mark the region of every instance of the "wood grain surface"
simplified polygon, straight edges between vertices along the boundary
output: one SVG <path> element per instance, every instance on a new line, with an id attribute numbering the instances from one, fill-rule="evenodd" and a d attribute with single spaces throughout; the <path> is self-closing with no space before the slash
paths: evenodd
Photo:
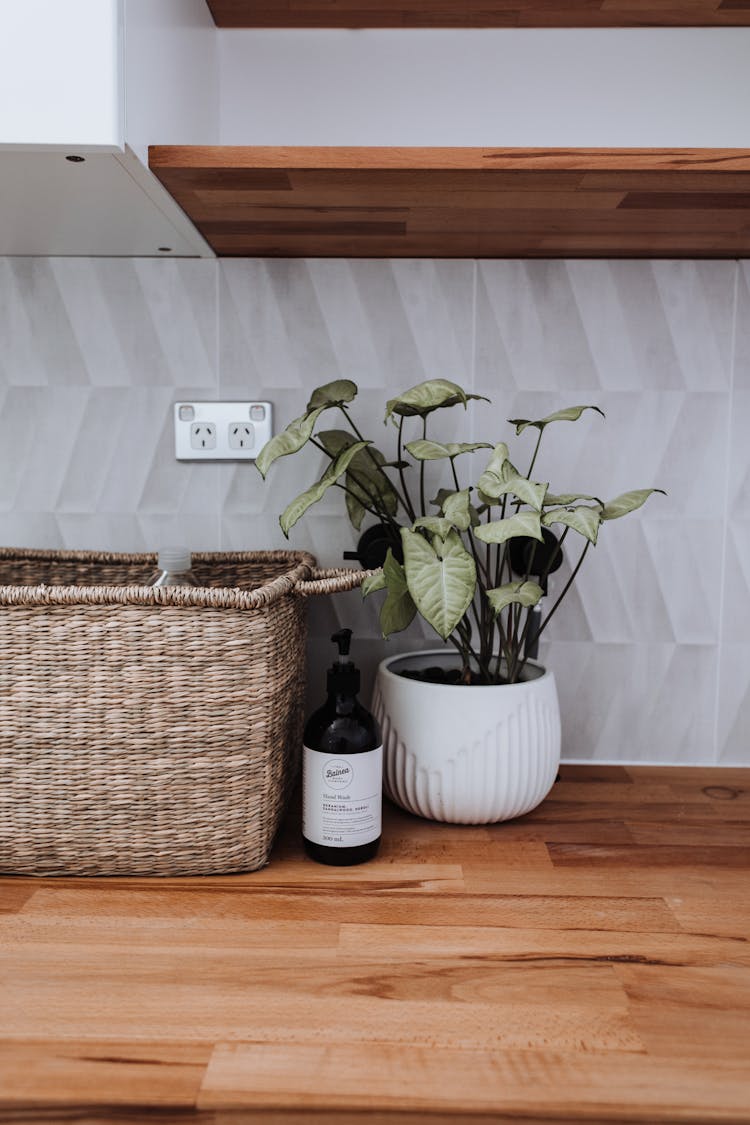
<path id="1" fill-rule="evenodd" d="M 449 27 L 579 27 L 696 26 L 741 26 L 750 24 L 750 0 L 555 0 L 386 0 L 207 0 L 216 24 L 221 27 L 336 27 L 353 28 L 376 27 L 412 28 Z"/>
<path id="2" fill-rule="evenodd" d="M 398 148 L 212 147 L 152 146 L 148 164 L 220 256 L 471 257 L 578 257 L 718 258 L 750 255 L 750 150 Z"/>
<path id="3" fill-rule="evenodd" d="M 504 825 L 468 827 L 433 824 L 386 805 L 382 851 L 374 862 L 347 870 L 317 866 L 300 849 L 298 808 L 291 810 L 267 868 L 249 875 L 177 879 L 0 879 L 0 1122 L 174 1122 L 363 1125 L 426 1125 L 511 1123 L 750 1123 L 750 770 L 564 766 L 548 800 L 529 816 Z"/>

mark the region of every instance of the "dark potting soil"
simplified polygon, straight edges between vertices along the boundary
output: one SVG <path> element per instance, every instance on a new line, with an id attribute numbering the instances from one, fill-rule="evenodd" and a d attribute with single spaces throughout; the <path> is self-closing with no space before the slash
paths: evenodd
<path id="1" fill-rule="evenodd" d="M 450 685 L 464 685 L 461 668 L 451 668 L 445 669 L 438 666 L 432 666 L 421 670 L 411 669 L 405 669 L 397 674 L 405 678 L 423 682 Z M 472 671 L 471 676 L 471 686 L 480 686 L 482 682 L 480 677 Z"/>

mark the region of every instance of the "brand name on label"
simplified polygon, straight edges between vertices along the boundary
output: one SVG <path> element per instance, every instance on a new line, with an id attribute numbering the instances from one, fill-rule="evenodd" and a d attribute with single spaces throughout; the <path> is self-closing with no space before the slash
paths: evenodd
<path id="1" fill-rule="evenodd" d="M 321 773 L 323 781 L 330 789 L 339 790 L 347 789 L 352 783 L 354 776 L 354 770 L 352 764 L 342 757 L 338 759 L 329 759 L 323 766 Z"/>

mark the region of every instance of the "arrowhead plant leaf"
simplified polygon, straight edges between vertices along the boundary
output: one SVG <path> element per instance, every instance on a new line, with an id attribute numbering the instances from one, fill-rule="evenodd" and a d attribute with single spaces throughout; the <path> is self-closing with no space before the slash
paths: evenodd
<path id="1" fill-rule="evenodd" d="M 423 528 L 432 534 L 436 535 L 443 539 L 445 538 L 454 526 L 450 520 L 444 517 L 432 516 L 425 516 L 416 520 L 413 526 L 415 528 Z"/>
<path id="2" fill-rule="evenodd" d="M 261 449 L 255 463 L 264 480 L 271 464 L 280 457 L 298 452 L 309 440 L 318 419 L 325 407 L 320 407 L 292 421 L 285 430 L 271 438 Z"/>
<path id="3" fill-rule="evenodd" d="M 478 482 L 478 489 L 488 497 L 492 497 L 496 482 L 500 480 L 503 467 L 509 460 L 509 450 L 506 443 L 502 442 L 494 446 L 492 454 L 488 463 Z"/>
<path id="4" fill-rule="evenodd" d="M 548 492 L 545 494 L 544 503 L 544 507 L 553 506 L 569 506 L 579 501 L 593 501 L 599 504 L 602 504 L 598 497 L 592 495 L 582 494 L 552 494 Z"/>
<path id="5" fill-rule="evenodd" d="M 461 403 L 465 408 L 468 400 L 483 398 L 483 396 L 468 394 L 457 384 L 444 379 L 437 379 L 423 382 L 409 389 L 386 403 L 385 422 L 394 414 L 401 416 L 425 416 L 439 408 L 452 406 Z"/>
<path id="6" fill-rule="evenodd" d="M 356 531 L 360 530 L 367 511 L 365 507 L 354 493 L 349 485 L 347 485 L 348 490 L 345 495 L 345 505 L 350 522 Z"/>
<path id="7" fill-rule="evenodd" d="M 475 529 L 474 535 L 483 542 L 491 544 L 500 544 L 511 538 L 519 536 L 529 537 L 543 541 L 540 512 L 525 512 L 518 513 L 506 518 L 481 525 Z"/>
<path id="8" fill-rule="evenodd" d="M 604 417 L 604 412 L 598 407 L 594 405 L 583 405 L 566 408 L 555 412 L 540 420 L 518 419 L 509 419 L 510 424 L 516 426 L 516 434 L 520 435 L 526 427 L 533 427 L 542 431 L 549 423 L 557 421 L 577 421 L 585 410 L 594 410 Z"/>
<path id="9" fill-rule="evenodd" d="M 398 497 L 389 479 L 382 469 L 385 464 L 385 458 L 381 451 L 369 443 L 366 448 L 356 453 L 352 460 L 347 473 L 345 483 L 348 490 L 345 497 L 347 512 L 353 526 L 359 531 L 367 509 L 377 504 L 389 515 L 395 515 L 398 508 Z M 343 450 L 356 443 L 355 437 L 346 430 L 332 430 L 318 432 L 317 439 L 334 459 Z"/>
<path id="10" fill-rule="evenodd" d="M 380 568 L 364 579 L 361 586 L 361 592 L 363 599 L 367 597 L 372 593 L 387 587 L 387 580 L 383 568 Z"/>
<path id="11" fill-rule="evenodd" d="M 478 485 L 480 496 L 485 502 L 499 499 L 503 495 L 512 494 L 535 509 L 541 511 L 548 484 L 533 482 L 520 475 L 507 457 L 507 447 L 502 443 L 495 449 L 486 469 L 479 479 Z"/>
<path id="12" fill-rule="evenodd" d="M 443 541 L 437 536 L 432 546 L 419 533 L 402 527 L 401 534 L 404 553 L 404 567 L 409 590 L 419 612 L 443 639 L 447 639 L 467 610 L 473 598 L 476 584 L 476 570 L 474 561 L 455 530 L 451 530 Z"/>
<path id="13" fill-rule="evenodd" d="M 547 526 L 557 523 L 571 528 L 583 536 L 594 545 L 596 545 L 602 510 L 599 506 L 592 506 L 580 505 L 576 507 L 565 507 L 555 508 L 543 514 L 542 523 Z"/>
<path id="14" fill-rule="evenodd" d="M 454 492 L 445 497 L 442 506 L 443 515 L 448 520 L 460 531 L 466 531 L 472 524 L 472 514 L 478 519 L 473 511 L 469 498 L 469 488 Z"/>
<path id="15" fill-rule="evenodd" d="M 309 413 L 321 407 L 325 409 L 352 401 L 358 393 L 358 387 L 352 380 L 336 380 L 322 385 L 314 390 L 307 405 L 306 412 Z"/>
<path id="16" fill-rule="evenodd" d="M 611 520 L 619 518 L 635 510 L 643 505 L 652 493 L 666 494 L 662 489 L 654 488 L 627 491 L 603 506 L 601 513 L 602 520 Z"/>
<path id="17" fill-rule="evenodd" d="M 493 448 L 487 443 L 450 443 L 444 444 L 423 439 L 419 439 L 406 444 L 405 449 L 417 460 L 434 460 L 450 458 L 454 458 L 464 453 L 472 452 L 478 449 L 487 448 Z"/>
<path id="18" fill-rule="evenodd" d="M 416 615 L 417 609 L 409 591 L 404 567 L 394 557 L 389 547 L 383 566 L 383 573 L 388 593 L 381 608 L 380 621 L 382 632 L 384 637 L 407 628 Z"/>
<path id="19" fill-rule="evenodd" d="M 542 587 L 532 581 L 516 580 L 486 591 L 486 596 L 496 616 L 510 604 L 519 604 L 525 607 L 532 607 L 536 605 L 543 595 Z"/>
<path id="20" fill-rule="evenodd" d="M 341 451 L 337 458 L 330 464 L 321 478 L 313 485 L 293 500 L 287 507 L 280 517 L 280 523 L 283 533 L 287 538 L 290 529 L 312 505 L 318 502 L 346 471 L 353 458 L 359 450 L 365 448 L 368 442 L 360 441 Z"/>

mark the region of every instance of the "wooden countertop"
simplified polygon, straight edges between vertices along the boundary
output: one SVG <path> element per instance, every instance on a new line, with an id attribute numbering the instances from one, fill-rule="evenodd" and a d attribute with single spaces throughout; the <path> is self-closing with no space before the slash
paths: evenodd
<path id="1" fill-rule="evenodd" d="M 750 1122 L 750 770 L 566 767 L 548 800 L 530 816 L 509 824 L 476 828 L 434 825 L 387 807 L 383 853 L 372 863 L 348 870 L 318 866 L 302 856 L 294 812 L 267 868 L 251 875 L 204 879 L 0 880 L 0 1122 L 244 1122 L 395 1125 L 573 1122 Z"/>

